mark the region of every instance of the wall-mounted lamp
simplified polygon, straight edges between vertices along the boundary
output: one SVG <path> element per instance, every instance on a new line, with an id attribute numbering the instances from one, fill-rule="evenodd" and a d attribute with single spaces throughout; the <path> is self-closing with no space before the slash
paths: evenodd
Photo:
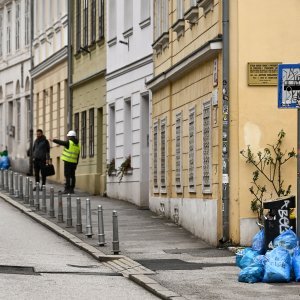
<path id="1" fill-rule="evenodd" d="M 128 46 L 128 52 L 129 50 L 129 37 L 127 41 L 119 40 L 119 43 L 123 44 Z"/>

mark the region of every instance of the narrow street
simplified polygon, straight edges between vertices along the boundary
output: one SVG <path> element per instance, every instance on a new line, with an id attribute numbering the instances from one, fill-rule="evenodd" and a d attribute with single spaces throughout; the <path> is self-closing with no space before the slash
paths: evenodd
<path id="1" fill-rule="evenodd" d="M 0 299 L 98 299 L 157 299 L 157 298 L 132 282 L 109 269 L 105 267 L 61 238 L 49 231 L 4 202 L 0 200 Z"/>

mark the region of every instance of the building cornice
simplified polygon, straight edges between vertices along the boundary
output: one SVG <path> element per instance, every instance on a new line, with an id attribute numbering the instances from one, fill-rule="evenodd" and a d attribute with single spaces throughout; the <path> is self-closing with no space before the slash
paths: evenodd
<path id="1" fill-rule="evenodd" d="M 64 47 L 52 55 L 41 63 L 36 66 L 32 69 L 31 68 L 30 73 L 33 79 L 39 76 L 40 76 L 51 69 L 55 66 L 59 64 L 63 61 L 67 59 L 68 49 L 66 45 L 65 47 Z"/>
<path id="2" fill-rule="evenodd" d="M 155 91 L 180 77 L 185 73 L 195 68 L 200 64 L 210 58 L 216 55 L 222 48 L 222 39 L 220 35 L 218 37 L 208 42 L 198 49 L 193 52 L 165 71 L 154 77 L 146 83 L 147 88 L 153 91 Z"/>
<path id="3" fill-rule="evenodd" d="M 102 70 L 98 72 L 84 78 L 70 85 L 70 88 L 74 89 L 75 88 L 86 83 L 87 82 L 101 76 L 103 76 L 101 77 L 105 76 L 106 72 L 106 69 Z"/>
<path id="4" fill-rule="evenodd" d="M 146 56 L 141 59 L 134 62 L 114 71 L 107 74 L 106 76 L 106 80 L 109 81 L 123 75 L 133 71 L 140 68 L 153 62 L 152 54 Z"/>

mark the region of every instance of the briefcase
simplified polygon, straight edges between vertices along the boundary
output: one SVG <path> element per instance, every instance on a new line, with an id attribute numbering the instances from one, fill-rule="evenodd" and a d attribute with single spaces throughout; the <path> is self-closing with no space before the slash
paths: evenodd
<path id="1" fill-rule="evenodd" d="M 51 164 L 49 164 L 45 166 L 45 171 L 44 169 L 45 175 L 46 177 L 55 175 L 55 170 L 53 165 Z"/>

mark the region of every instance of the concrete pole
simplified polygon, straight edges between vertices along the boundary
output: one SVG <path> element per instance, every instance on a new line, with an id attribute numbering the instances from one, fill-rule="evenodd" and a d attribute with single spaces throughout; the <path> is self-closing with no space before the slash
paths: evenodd
<path id="1" fill-rule="evenodd" d="M 24 197 L 23 192 L 23 177 L 20 173 L 19 178 L 19 196 L 20 200 L 23 200 L 23 195 Z"/>
<path id="2" fill-rule="evenodd" d="M 18 181 L 19 177 L 18 173 L 14 173 L 14 194 L 15 198 L 19 198 L 19 192 Z"/>
<path id="3" fill-rule="evenodd" d="M 113 254 L 119 254 L 120 250 L 119 249 L 119 242 L 118 225 L 118 216 L 116 211 L 114 210 L 112 214 L 113 220 L 113 240 L 112 242 Z"/>
<path id="4" fill-rule="evenodd" d="M 13 171 L 10 171 L 10 182 L 9 180 L 10 184 L 9 189 L 9 194 L 13 196 L 14 194 L 14 183 L 13 185 L 14 179 L 14 175 Z"/>
<path id="5" fill-rule="evenodd" d="M 82 225 L 81 210 L 81 199 L 79 198 L 77 198 L 77 220 L 76 229 L 77 233 L 82 233 Z"/>
<path id="6" fill-rule="evenodd" d="M 35 202 L 34 207 L 35 205 L 36 210 L 40 210 L 40 206 L 39 191 L 39 184 L 37 181 L 36 186 L 36 191 L 35 198 Z"/>
<path id="7" fill-rule="evenodd" d="M 5 188 L 6 192 L 9 192 L 9 175 L 8 170 L 5 170 Z"/>
<path id="8" fill-rule="evenodd" d="M 58 193 L 58 223 L 62 223 L 64 222 L 63 219 L 63 209 L 62 194 L 60 190 Z"/>
<path id="9" fill-rule="evenodd" d="M 29 204 L 29 177 L 26 177 L 25 182 L 25 189 L 24 202 L 25 204 Z"/>
<path id="10" fill-rule="evenodd" d="M 100 246 L 104 246 L 105 244 L 104 224 L 103 217 L 103 210 L 101 205 L 98 205 L 98 245 Z"/>
<path id="11" fill-rule="evenodd" d="M 33 190 L 33 184 L 32 180 L 29 180 L 29 203 L 30 207 L 34 207 L 34 203 Z"/>
<path id="12" fill-rule="evenodd" d="M 2 168 L 1 171 L 1 176 L 0 189 L 2 190 L 4 187 L 4 172 Z"/>
<path id="13" fill-rule="evenodd" d="M 41 208 L 42 212 L 47 213 L 46 198 L 46 187 L 44 184 L 42 187 L 42 206 Z"/>
<path id="14" fill-rule="evenodd" d="M 91 206 L 90 199 L 86 199 L 86 233 L 85 235 L 89 238 L 91 238 L 93 234 L 92 232 L 92 228 L 91 211 Z"/>
<path id="15" fill-rule="evenodd" d="M 68 228 L 73 227 L 72 224 L 72 211 L 71 196 L 72 195 L 68 194 L 67 199 L 67 223 L 66 227 Z"/>
<path id="16" fill-rule="evenodd" d="M 50 204 L 49 215 L 52 219 L 53 218 L 55 217 L 54 202 L 54 188 L 52 187 L 50 187 Z"/>

